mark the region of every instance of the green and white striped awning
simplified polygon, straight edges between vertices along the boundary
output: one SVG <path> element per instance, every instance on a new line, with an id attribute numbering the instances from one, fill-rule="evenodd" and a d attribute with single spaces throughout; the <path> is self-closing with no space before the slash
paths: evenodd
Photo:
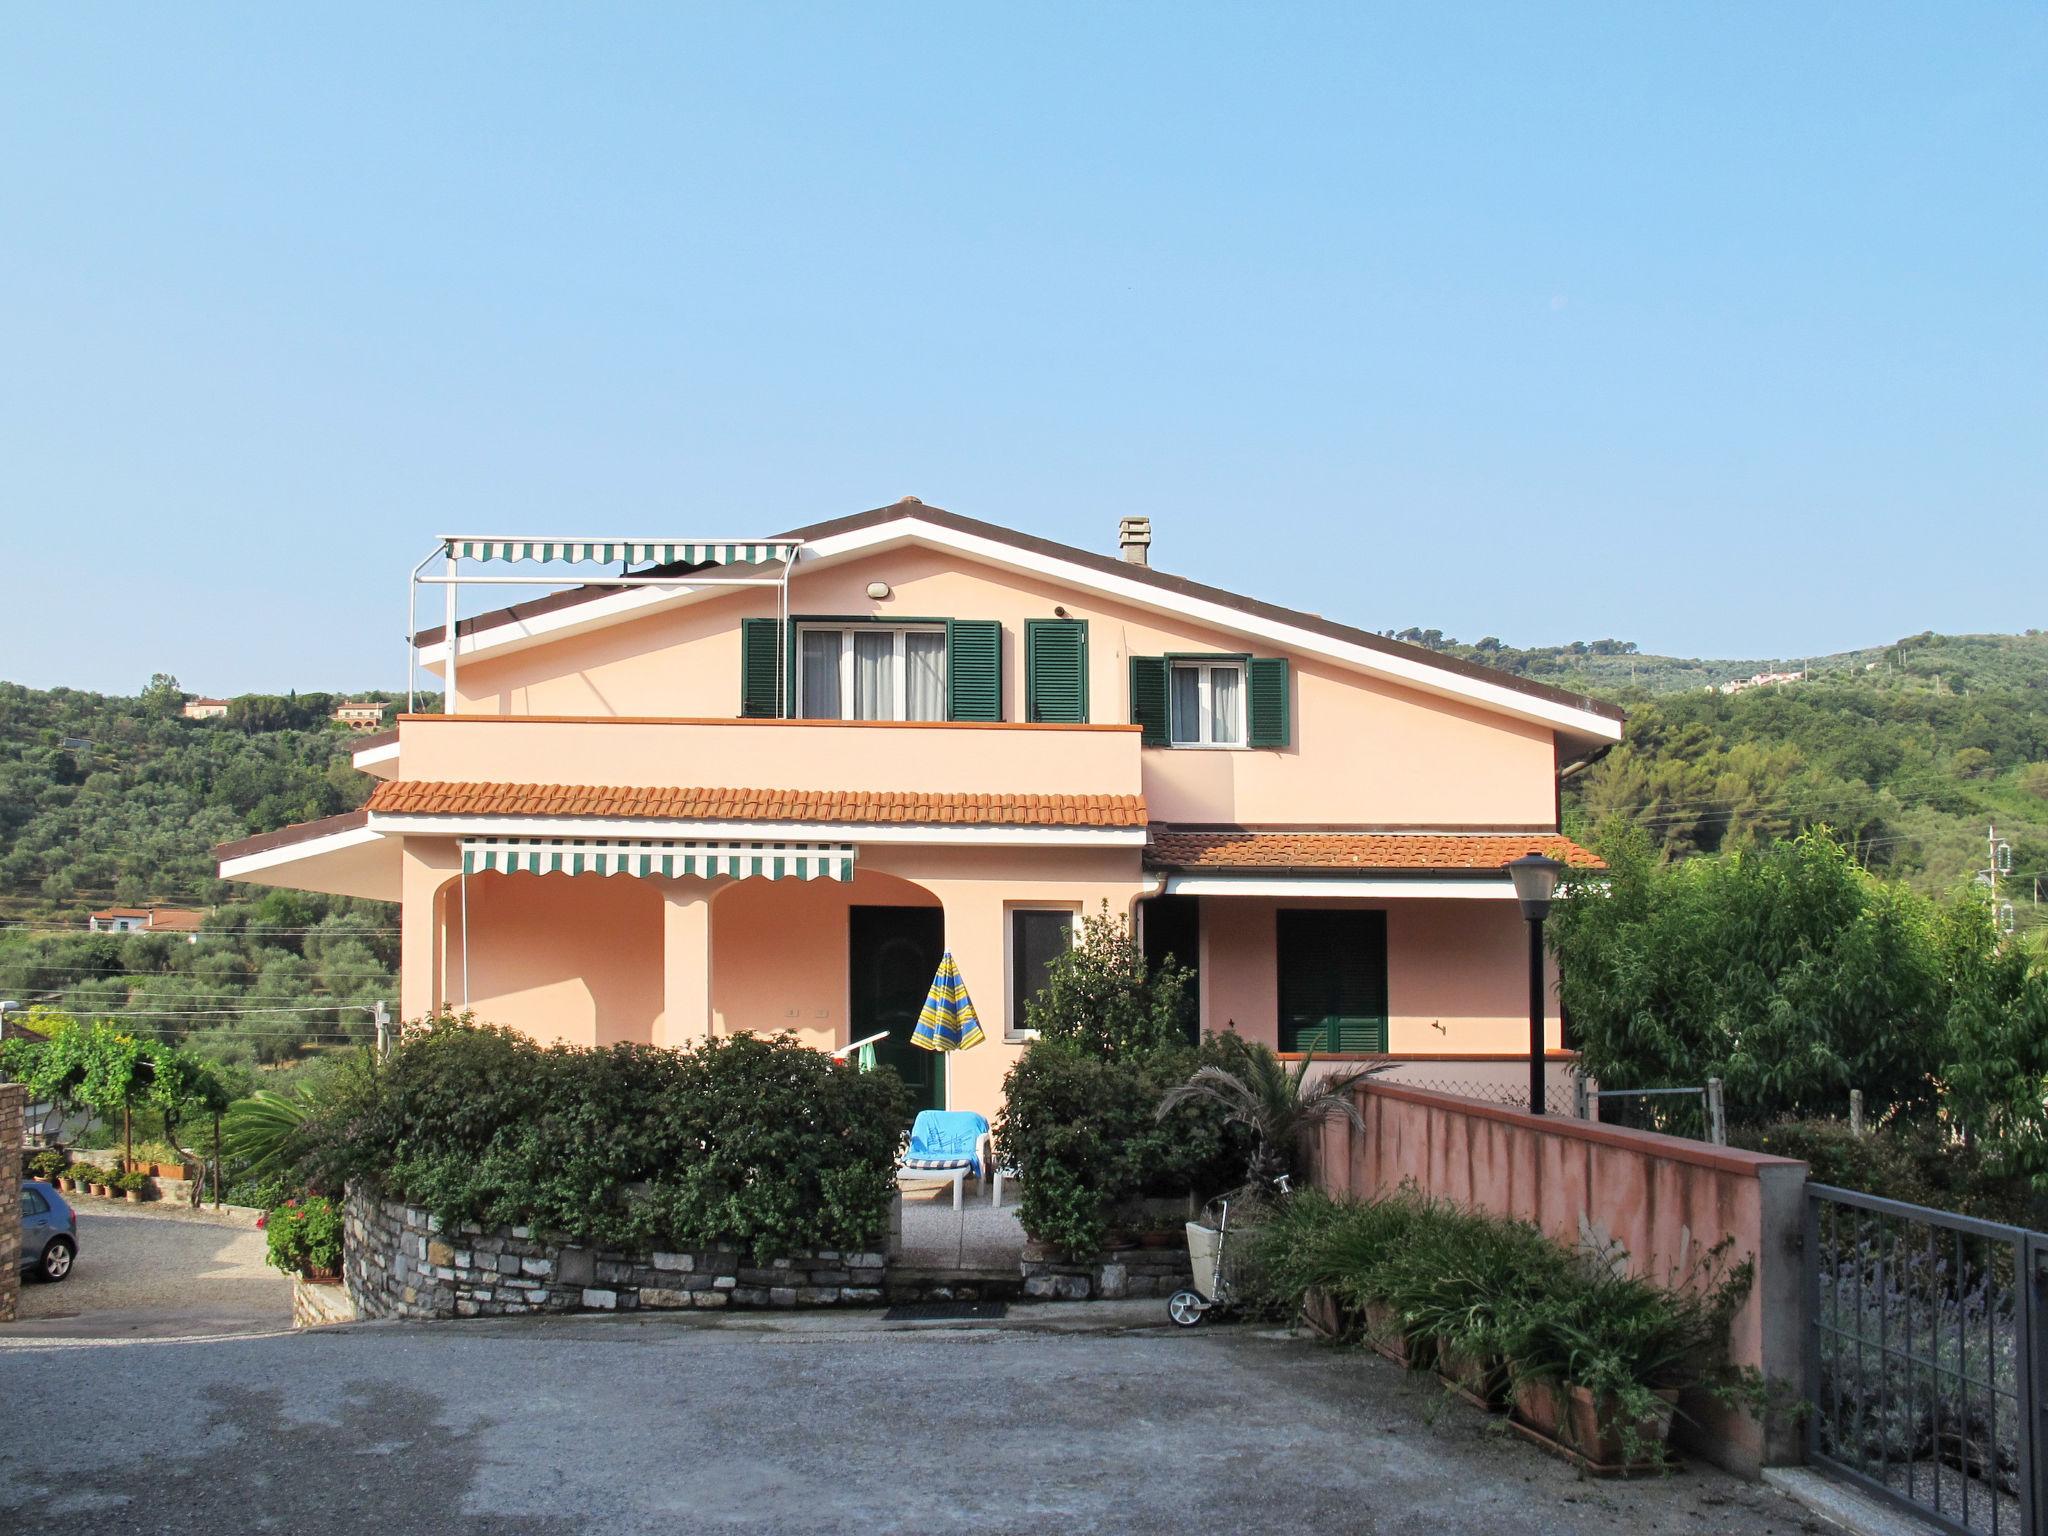
<path id="1" fill-rule="evenodd" d="M 462 841 L 463 873 L 599 874 L 670 878 L 728 876 L 740 878 L 852 880 L 856 846 L 821 843 L 659 841 L 478 837 Z"/>
<path id="2" fill-rule="evenodd" d="M 792 541 L 643 541 L 488 539 L 454 538 L 446 542 L 447 553 L 464 560 L 513 562 L 625 562 L 631 564 L 692 564 L 753 565 L 787 560 L 798 546 Z"/>

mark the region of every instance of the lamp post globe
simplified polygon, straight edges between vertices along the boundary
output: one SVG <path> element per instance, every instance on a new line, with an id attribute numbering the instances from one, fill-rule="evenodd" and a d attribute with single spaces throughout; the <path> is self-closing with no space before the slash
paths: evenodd
<path id="1" fill-rule="evenodd" d="M 1544 1072 L 1545 988 L 1543 929 L 1563 863 L 1533 851 L 1505 865 L 1529 928 L 1530 1068 L 1529 1111 L 1539 1115 L 1546 1112 Z"/>

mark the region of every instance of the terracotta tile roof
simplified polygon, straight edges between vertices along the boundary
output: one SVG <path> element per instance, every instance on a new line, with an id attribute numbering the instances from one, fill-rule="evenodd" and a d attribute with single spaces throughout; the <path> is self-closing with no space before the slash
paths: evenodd
<path id="1" fill-rule="evenodd" d="M 1138 795 L 997 794 L 786 790 L 747 788 L 660 787 L 656 788 L 465 782 L 393 781 L 378 785 L 367 806 L 371 812 L 411 814 L 631 818 L 671 820 L 809 822 L 863 824 L 1015 825 L 1132 828 L 1146 825 L 1144 800 Z"/>
<path id="2" fill-rule="evenodd" d="M 1565 837 L 1552 833 L 1495 833 L 1260 831 L 1254 829 L 1193 831 L 1156 829 L 1146 853 L 1146 862 L 1155 867 L 1183 870 L 1331 870 L 1469 871 L 1497 869 L 1528 852 L 1540 852 L 1578 868 L 1603 868 L 1602 860 Z"/>

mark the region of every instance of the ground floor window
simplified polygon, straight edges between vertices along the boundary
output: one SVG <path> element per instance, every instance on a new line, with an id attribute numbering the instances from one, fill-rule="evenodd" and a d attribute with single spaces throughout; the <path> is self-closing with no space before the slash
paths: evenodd
<path id="1" fill-rule="evenodd" d="M 1278 1029 L 1280 1049 L 1287 1052 L 1383 1052 L 1387 1050 L 1387 962 L 1386 913 L 1379 911 L 1329 909 L 1281 909 L 1277 915 Z"/>
<path id="2" fill-rule="evenodd" d="M 1041 993 L 1047 981 L 1047 970 L 1055 959 L 1073 946 L 1077 916 L 1071 908 L 1016 907 L 1010 910 L 1009 961 L 1009 1012 L 1006 1033 L 1009 1038 L 1028 1036 L 1026 1006 Z"/>

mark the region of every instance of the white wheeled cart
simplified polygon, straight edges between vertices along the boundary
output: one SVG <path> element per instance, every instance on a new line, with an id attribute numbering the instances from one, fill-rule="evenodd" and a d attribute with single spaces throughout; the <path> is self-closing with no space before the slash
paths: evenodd
<path id="1" fill-rule="evenodd" d="M 1219 1201 L 1216 1225 L 1194 1220 L 1185 1224 L 1192 1271 L 1193 1288 L 1176 1291 L 1168 1300 L 1169 1317 L 1177 1326 L 1194 1327 L 1212 1310 L 1232 1306 L 1234 1289 L 1226 1262 L 1226 1243 L 1229 1233 L 1229 1201 Z"/>

